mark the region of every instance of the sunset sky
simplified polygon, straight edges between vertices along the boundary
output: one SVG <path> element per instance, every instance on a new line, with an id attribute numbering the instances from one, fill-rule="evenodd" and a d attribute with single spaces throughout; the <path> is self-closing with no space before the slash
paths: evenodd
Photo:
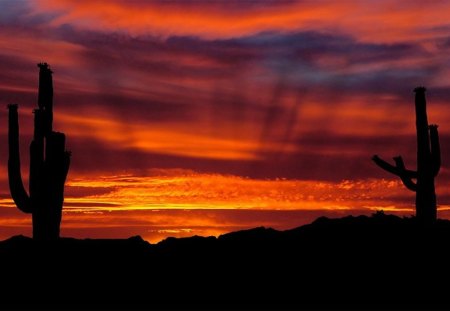
<path id="1" fill-rule="evenodd" d="M 414 86 L 427 86 L 428 120 L 439 125 L 443 167 L 436 181 L 440 218 L 450 218 L 450 1 L 368 0 L 353 1 L 225 0 L 109 0 L 0 0 L 0 100 L 4 108 L 0 115 L 0 240 L 16 234 L 31 235 L 31 219 L 16 208 L 10 198 L 7 176 L 7 103 L 19 104 L 22 174 L 28 183 L 28 147 L 33 133 L 32 110 L 37 104 L 38 62 L 49 62 L 54 73 L 54 129 L 67 134 L 67 148 L 73 152 L 67 183 L 62 228 L 62 236 L 122 238 L 138 234 L 149 241 L 156 242 L 168 236 L 217 235 L 231 231 L 259 226 L 288 229 L 310 222 L 319 216 L 368 215 L 378 210 L 403 215 L 414 215 L 414 193 L 406 190 L 398 179 L 375 166 L 370 158 L 376 153 L 387 160 L 402 154 L 408 168 L 415 169 L 416 149 L 414 115 Z"/>

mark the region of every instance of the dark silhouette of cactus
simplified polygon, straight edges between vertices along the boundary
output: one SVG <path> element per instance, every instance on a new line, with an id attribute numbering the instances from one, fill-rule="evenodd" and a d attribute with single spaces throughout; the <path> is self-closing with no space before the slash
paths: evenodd
<path id="1" fill-rule="evenodd" d="M 53 111 L 53 95 L 52 72 L 47 63 L 40 63 L 38 101 L 38 108 L 34 110 L 34 136 L 30 146 L 29 196 L 23 185 L 20 168 L 18 105 L 9 105 L 9 150 L 8 171 L 10 192 L 15 203 L 21 211 L 32 214 L 33 228 L 33 238 L 39 240 L 54 240 L 59 238 L 62 209 L 64 197 L 64 186 L 70 163 L 70 153 L 65 150 L 65 134 L 52 131 Z"/>
<path id="2" fill-rule="evenodd" d="M 427 114 L 426 110 L 425 87 L 418 87 L 414 89 L 415 95 L 416 126 L 417 134 L 417 170 L 414 171 L 406 169 L 403 160 L 401 156 L 394 157 L 395 167 L 383 160 L 376 155 L 372 158 L 375 163 L 383 169 L 400 177 L 407 189 L 416 192 L 416 217 L 421 223 L 429 225 L 435 223 L 437 216 L 436 199 L 434 179 L 437 175 L 440 169 L 441 164 L 439 139 L 437 125 L 428 125 Z M 416 182 L 412 181 L 416 178 Z"/>

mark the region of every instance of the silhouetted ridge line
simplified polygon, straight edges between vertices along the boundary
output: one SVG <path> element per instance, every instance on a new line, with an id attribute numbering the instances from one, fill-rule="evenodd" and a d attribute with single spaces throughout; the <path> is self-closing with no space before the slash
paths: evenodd
<path id="1" fill-rule="evenodd" d="M 61 238 L 50 243 L 19 236 L 0 242 L 0 265 L 2 274 L 0 306 L 50 307 L 57 308 L 69 304 L 80 309 L 104 307 L 110 309 L 213 309 L 217 308 L 240 309 L 244 308 L 273 309 L 350 309 L 384 308 L 428 309 L 450 306 L 448 299 L 450 272 L 449 261 L 450 220 L 437 220 L 434 227 L 424 228 L 416 217 L 405 218 L 377 213 L 371 217 L 362 216 L 333 219 L 322 217 L 310 224 L 284 231 L 261 227 L 230 233 L 215 237 L 168 238 L 156 244 L 150 244 L 137 237 L 126 239 L 83 239 Z M 45 279 L 45 285 L 39 283 Z"/>
<path id="2" fill-rule="evenodd" d="M 426 225 L 431 225 L 435 223 L 437 216 L 436 199 L 434 179 L 438 175 L 441 164 L 439 139 L 437 125 L 429 125 L 427 118 L 425 91 L 425 87 L 418 87 L 414 89 L 415 95 L 416 128 L 417 134 L 417 171 L 406 170 L 402 156 L 393 157 L 396 166 L 394 166 L 383 160 L 376 155 L 372 158 L 375 163 L 383 169 L 399 177 L 407 189 L 416 192 L 416 215 L 419 221 Z M 415 183 L 413 179 L 417 180 Z"/>
<path id="3" fill-rule="evenodd" d="M 52 72 L 47 63 L 40 63 L 39 81 L 38 108 L 34 110 L 34 135 L 30 147 L 29 196 L 23 185 L 20 168 L 18 105 L 8 105 L 9 113 L 9 151 L 8 170 L 9 184 L 11 195 L 16 205 L 21 211 L 32 214 L 33 228 L 33 237 L 38 240 L 54 240 L 59 238 L 64 195 L 64 186 L 70 163 L 70 153 L 65 150 L 65 134 L 52 130 L 53 114 L 53 95 Z"/>

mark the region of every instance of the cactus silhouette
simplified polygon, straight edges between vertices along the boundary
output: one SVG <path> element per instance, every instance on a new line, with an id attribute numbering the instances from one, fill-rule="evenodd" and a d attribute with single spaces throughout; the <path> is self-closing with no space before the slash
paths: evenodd
<path id="1" fill-rule="evenodd" d="M 395 165 L 394 166 L 383 160 L 376 155 L 372 158 L 375 163 L 383 169 L 398 176 L 402 181 L 406 188 L 416 192 L 416 216 L 419 222 L 423 224 L 432 224 L 436 221 L 437 215 L 435 187 L 434 180 L 440 169 L 441 164 L 439 138 L 437 125 L 428 125 L 425 94 L 425 87 L 418 87 L 414 89 L 415 95 L 416 126 L 417 134 L 417 170 L 414 171 L 406 169 L 403 160 L 401 156 L 394 157 Z M 416 182 L 412 181 L 416 178 Z"/>
<path id="2" fill-rule="evenodd" d="M 59 238 L 64 194 L 64 186 L 70 163 L 70 153 L 65 150 L 65 134 L 52 131 L 53 113 L 53 93 L 52 72 L 47 63 L 40 63 L 38 100 L 38 108 L 34 110 L 34 135 L 30 147 L 29 196 L 23 185 L 20 168 L 18 105 L 8 105 L 9 113 L 9 152 L 8 169 L 9 185 L 12 198 L 19 209 L 23 212 L 32 214 L 33 228 L 33 238 L 37 240 L 55 240 Z"/>

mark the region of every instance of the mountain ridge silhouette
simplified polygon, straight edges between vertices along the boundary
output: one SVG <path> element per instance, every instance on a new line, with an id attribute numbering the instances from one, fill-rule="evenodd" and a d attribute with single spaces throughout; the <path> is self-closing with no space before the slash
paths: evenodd
<path id="1" fill-rule="evenodd" d="M 450 238 L 450 220 L 440 220 L 430 229 L 419 225 L 416 219 L 377 213 L 371 216 L 350 216 L 334 219 L 321 217 L 310 224 L 284 231 L 261 227 L 229 233 L 217 237 L 168 238 L 156 244 L 150 244 L 138 236 L 125 239 L 83 239 L 65 238 L 48 243 L 21 236 L 15 236 L 0 243 L 0 258 L 2 274 L 0 306 L 13 307 L 57 309 L 71 308 L 146 309 L 244 309 L 365 309 L 380 308 L 435 309 L 448 307 L 450 303 L 446 298 L 450 290 L 449 244 Z"/>

